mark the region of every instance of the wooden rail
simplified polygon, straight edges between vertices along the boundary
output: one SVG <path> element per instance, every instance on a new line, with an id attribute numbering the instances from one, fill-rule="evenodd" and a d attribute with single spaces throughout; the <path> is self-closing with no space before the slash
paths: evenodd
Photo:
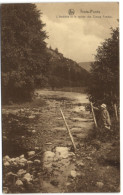
<path id="1" fill-rule="evenodd" d="M 98 127 L 97 124 L 94 111 L 93 107 L 92 102 L 90 102 L 91 106 L 92 113 L 94 122 L 96 129 Z"/>
<path id="2" fill-rule="evenodd" d="M 60 111 L 63 119 L 66 127 L 68 131 L 70 137 L 74 148 L 75 151 L 76 149 L 76 148 L 73 137 L 71 133 L 67 123 L 65 117 L 61 108 L 60 107 Z"/>

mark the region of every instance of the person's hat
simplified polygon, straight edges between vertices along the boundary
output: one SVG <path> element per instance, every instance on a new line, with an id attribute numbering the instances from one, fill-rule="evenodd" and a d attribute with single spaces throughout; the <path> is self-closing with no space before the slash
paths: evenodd
<path id="1" fill-rule="evenodd" d="M 102 104 L 101 107 L 102 108 L 106 108 L 106 104 Z"/>

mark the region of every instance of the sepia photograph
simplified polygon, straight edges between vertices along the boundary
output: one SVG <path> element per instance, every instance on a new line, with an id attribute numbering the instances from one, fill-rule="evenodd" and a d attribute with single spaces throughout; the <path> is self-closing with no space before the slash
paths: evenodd
<path id="1" fill-rule="evenodd" d="M 115 193 L 120 192 L 120 85 L 119 34 L 119 2 L 52 2 L 28 3 L 24 3 L 4 3 L 0 5 L 1 11 L 1 108 L 2 150 L 2 191 L 4 194 L 39 193 Z"/>

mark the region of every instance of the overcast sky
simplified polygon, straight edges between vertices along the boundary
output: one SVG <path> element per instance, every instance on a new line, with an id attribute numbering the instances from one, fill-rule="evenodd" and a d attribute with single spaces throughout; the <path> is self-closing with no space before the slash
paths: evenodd
<path id="1" fill-rule="evenodd" d="M 104 41 L 105 39 L 110 37 L 110 27 L 116 27 L 119 25 L 117 20 L 119 17 L 119 6 L 117 2 L 113 3 L 40 3 L 36 4 L 38 9 L 43 13 L 41 19 L 46 25 L 45 29 L 49 37 L 46 41 L 53 49 L 58 48 L 59 52 L 63 53 L 64 57 L 70 58 L 78 62 L 83 62 L 94 61 L 94 54 L 96 54 L 96 50 L 100 43 Z M 73 8 L 75 12 L 72 18 L 58 18 L 61 17 L 69 17 L 68 10 Z M 83 13 L 86 12 L 90 12 L 91 9 L 91 13 Z M 83 16 L 86 18 L 78 18 Z M 86 17 L 91 16 L 91 19 Z M 106 18 L 107 15 L 110 18 Z"/>

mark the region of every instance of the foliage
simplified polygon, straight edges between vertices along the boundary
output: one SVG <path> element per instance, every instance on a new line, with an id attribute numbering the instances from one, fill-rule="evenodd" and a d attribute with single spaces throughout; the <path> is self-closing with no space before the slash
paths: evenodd
<path id="1" fill-rule="evenodd" d="M 117 103 L 118 105 L 119 99 L 119 28 L 115 28 L 117 29 L 111 29 L 111 37 L 107 39 L 98 47 L 96 56 L 95 57 L 95 61 L 92 65 L 91 73 L 91 77 L 89 85 L 89 89 L 90 99 L 94 102 L 104 102 L 110 105 L 114 103 Z"/>
<path id="2" fill-rule="evenodd" d="M 85 86 L 88 82 L 89 74 L 86 70 L 82 68 L 74 61 L 70 59 L 66 58 L 60 53 L 56 53 L 56 50 L 50 49 L 46 52 L 49 52 L 49 61 L 48 72 L 49 84 L 52 88 L 53 90 L 56 86 L 56 88 L 67 87 L 78 87 Z"/>
<path id="3" fill-rule="evenodd" d="M 50 46 L 49 50 L 46 46 L 45 39 L 48 38 L 43 28 L 46 25 L 42 23 L 41 18 L 41 14 L 36 8 L 35 4 L 2 4 L 2 41 L 1 45 L 2 51 L 2 99 L 3 103 L 11 101 L 23 101 L 31 99 L 33 93 L 35 88 L 40 88 L 48 85 L 49 84 L 52 88 L 57 87 L 63 87 L 67 86 L 74 87 L 85 86 L 86 83 L 87 85 L 89 73 L 85 70 L 79 67 L 77 63 L 71 60 L 66 58 L 59 52 L 57 47 L 54 51 Z"/>
<path id="4" fill-rule="evenodd" d="M 47 66 L 48 62 L 47 61 L 46 45 L 45 40 L 47 38 L 46 33 L 43 29 L 44 25 L 40 18 L 41 13 L 37 10 L 35 4 L 2 4 L 2 41 L 1 45 L 2 51 L 2 96 L 4 103 L 10 100 L 17 101 L 23 100 L 31 98 L 32 92 L 33 94 L 34 89 L 37 85 L 41 86 L 44 79 L 44 75 L 46 74 Z"/>
<path id="5" fill-rule="evenodd" d="M 55 51 L 57 54 L 59 53 L 58 48 L 56 48 Z"/>

